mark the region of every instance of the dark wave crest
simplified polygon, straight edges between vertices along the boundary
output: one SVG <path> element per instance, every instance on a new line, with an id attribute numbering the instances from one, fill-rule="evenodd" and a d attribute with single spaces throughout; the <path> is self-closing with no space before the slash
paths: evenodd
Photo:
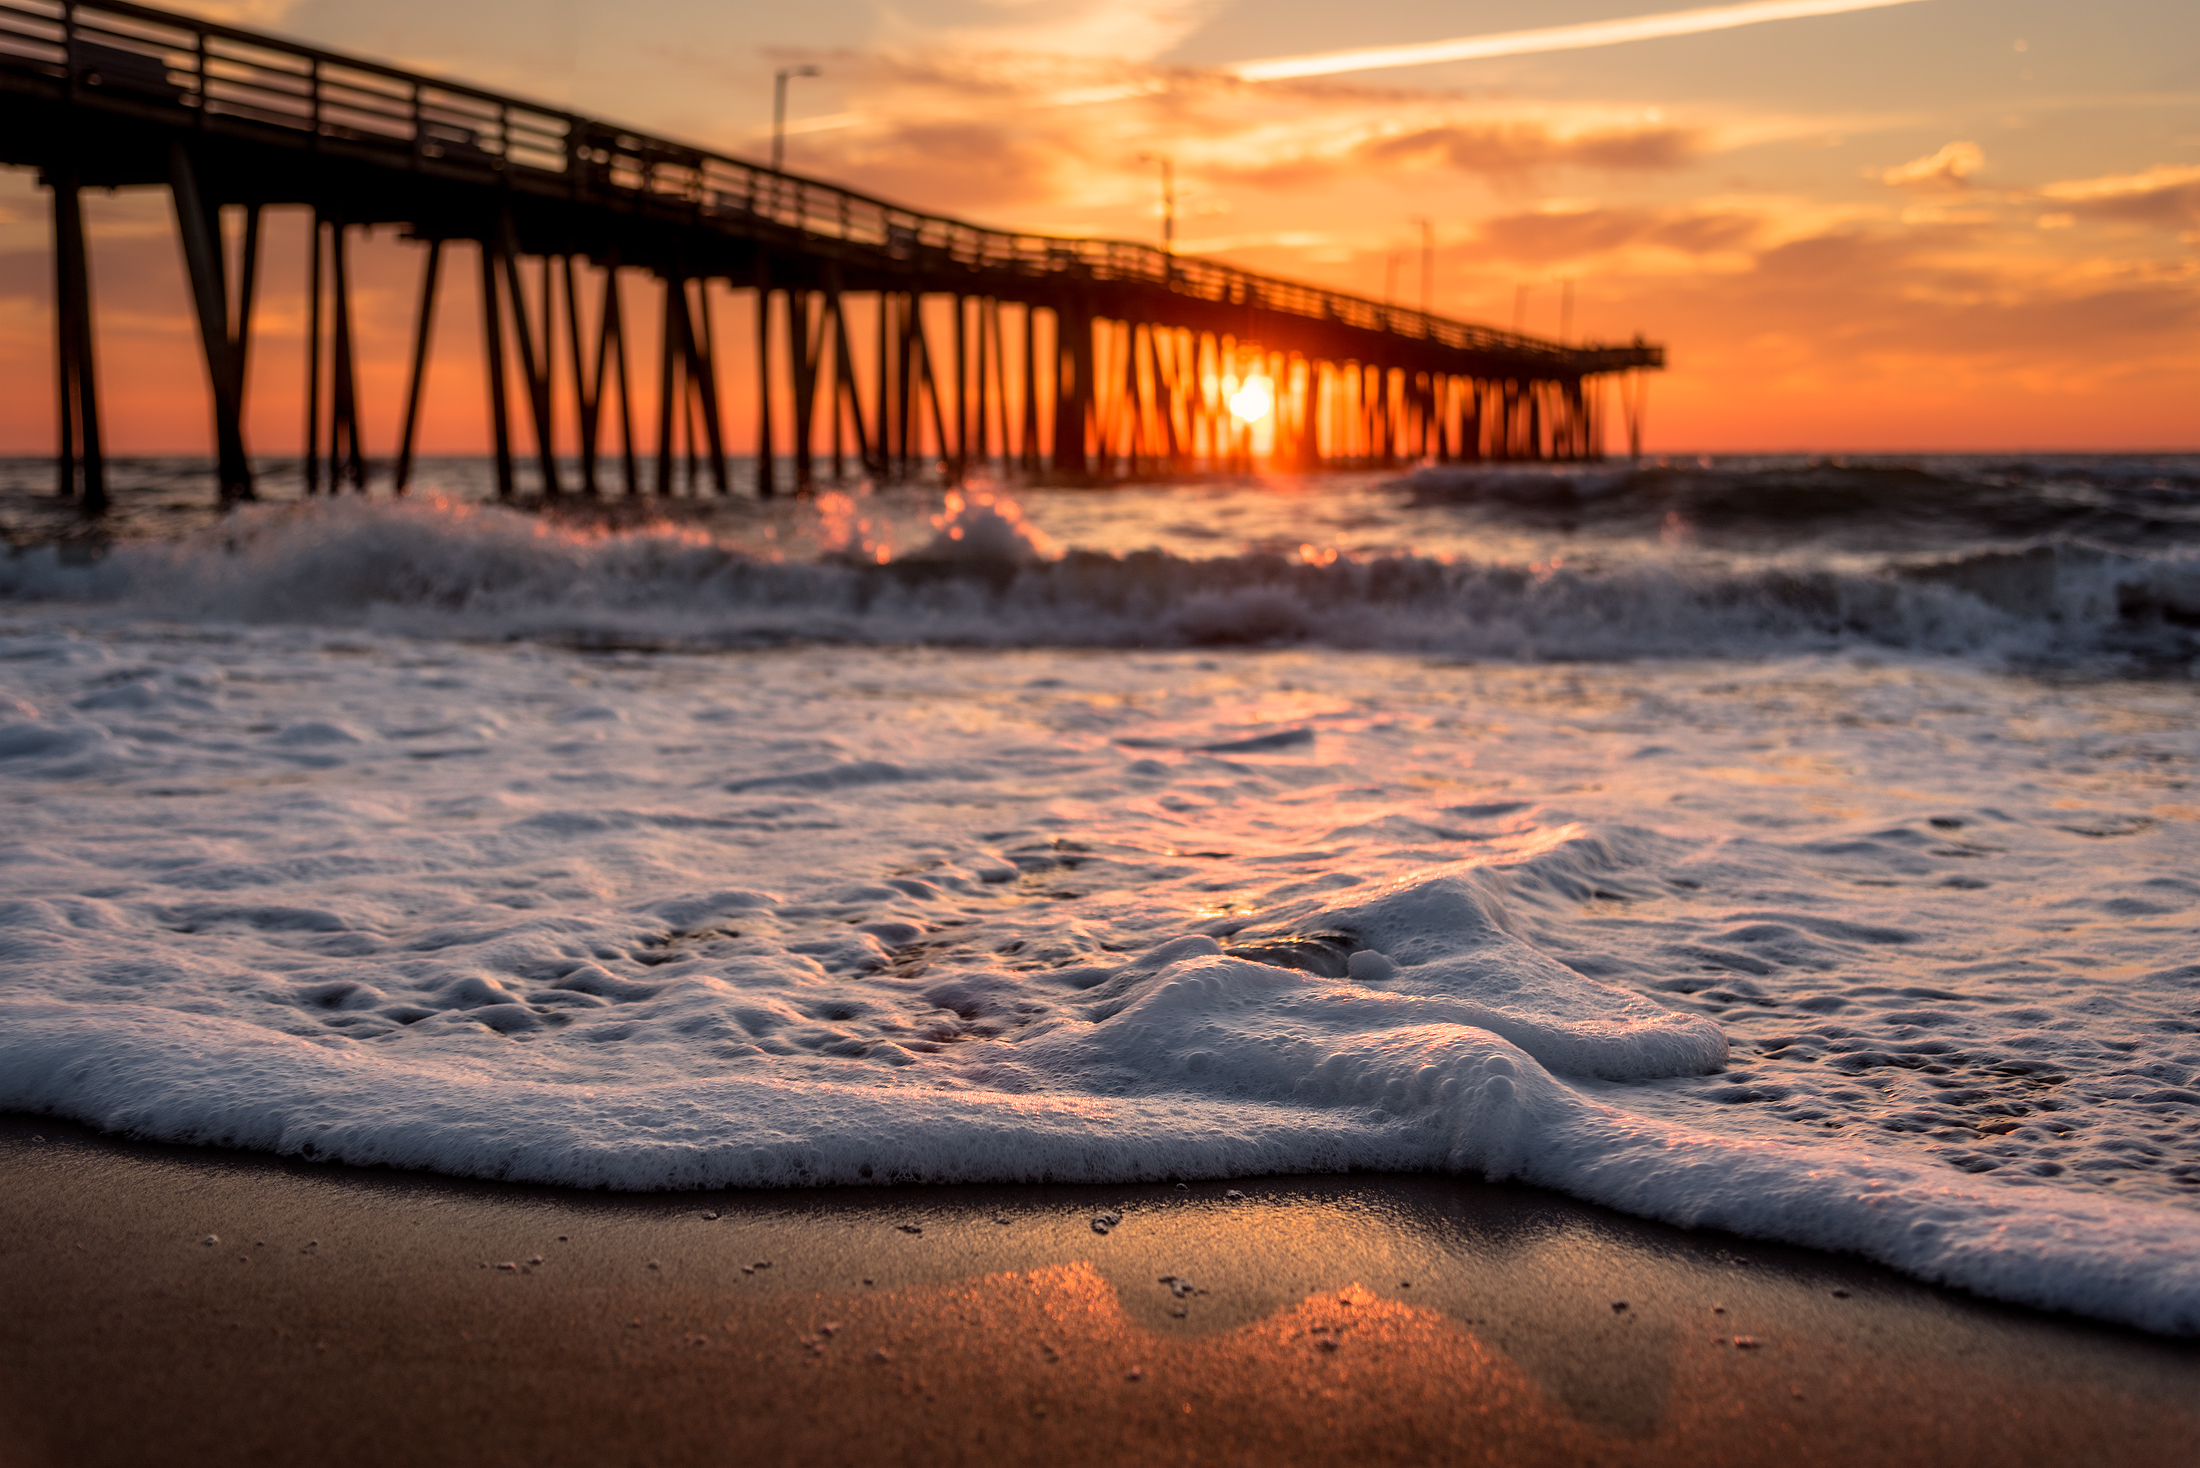
<path id="1" fill-rule="evenodd" d="M 1532 566 L 1400 556 L 1314 562 L 1263 553 L 1198 560 L 1166 553 L 916 557 L 882 563 L 765 560 L 721 546 L 699 531 L 660 526 L 616 533 L 568 531 L 519 513 L 431 503 L 352 503 L 262 513 L 195 540 L 129 543 L 88 564 L 43 547 L 0 561 L 0 596 L 178 619 L 367 626 L 414 633 L 673 646 L 728 646 L 803 641 L 1134 647 L 1324 646 L 1472 658 L 1578 659 L 1747 656 L 1874 647 L 2036 665 L 2112 664 L 2181 669 L 2200 656 L 2200 554 L 2177 550 L 2145 554 L 2065 540 L 1856 568 L 1806 560 L 1738 567 L 1696 557 Z"/>
<path id="2" fill-rule="evenodd" d="M 1820 460 L 1787 463 L 1739 461 L 1564 472 L 1430 466 L 1408 476 L 1404 483 L 1414 504 L 1454 506 L 1496 520 L 1559 528 L 1595 528 L 1620 534 L 1652 534 L 1678 527 L 1712 544 L 1763 546 L 1802 541 L 1860 551 L 1949 549 L 1975 541 L 2070 540 L 2130 548 L 2200 543 L 2200 469 L 2188 459 L 2094 459 L 2083 460 L 1955 459 L 1927 463 Z"/>

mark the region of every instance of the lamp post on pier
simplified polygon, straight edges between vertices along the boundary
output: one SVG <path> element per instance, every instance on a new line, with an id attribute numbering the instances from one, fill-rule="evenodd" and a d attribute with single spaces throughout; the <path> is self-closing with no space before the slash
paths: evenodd
<path id="1" fill-rule="evenodd" d="M 1430 312 L 1433 265 L 1433 253 L 1432 222 L 1427 216 L 1412 216 L 1412 221 L 1419 226 L 1421 237 L 1419 311 L 1425 319 Z"/>
<path id="2" fill-rule="evenodd" d="M 818 76 L 822 73 L 816 65 L 805 65 L 776 68 L 774 76 L 774 102 L 771 159 L 770 167 L 775 173 L 783 170 L 786 97 L 789 78 Z"/>
<path id="3" fill-rule="evenodd" d="M 1161 171 L 1162 183 L 1163 246 L 1165 254 L 1173 255 L 1175 231 L 1175 208 L 1176 192 L 1173 180 L 1173 158 L 1165 155 L 1141 154 L 1138 161 L 1145 163 L 1158 163 Z"/>

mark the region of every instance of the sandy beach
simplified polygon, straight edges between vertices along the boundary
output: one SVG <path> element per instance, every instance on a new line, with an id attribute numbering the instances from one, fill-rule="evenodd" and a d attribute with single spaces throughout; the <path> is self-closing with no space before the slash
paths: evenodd
<path id="1" fill-rule="evenodd" d="M 1135 1187 L 981 1188 L 618 1195 L 502 1185 L 120 1141 L 42 1118 L 0 1120 L 0 1266 L 9 1307 L 0 1382 L 0 1452 L 7 1464 L 932 1462 L 1015 1461 L 1683 1463 L 2187 1464 L 2200 1423 L 2200 1346 L 1995 1306 L 1841 1259 L 1644 1224 L 1535 1190 L 1452 1178 L 1349 1176 Z"/>

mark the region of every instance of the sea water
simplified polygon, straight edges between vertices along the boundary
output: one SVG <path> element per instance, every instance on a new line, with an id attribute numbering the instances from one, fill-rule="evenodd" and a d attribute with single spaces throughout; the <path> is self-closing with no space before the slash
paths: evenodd
<path id="1" fill-rule="evenodd" d="M 2195 663 L 2200 647 L 2200 459 L 1751 461 L 1576 470 L 1456 469 L 1096 490 L 902 489 L 780 501 L 654 500 L 610 514 L 529 514 L 482 504 L 479 465 L 437 465 L 415 498 L 269 503 L 219 517 L 142 474 L 102 544 L 47 539 L 25 466 L 1 508 L 21 543 L 0 565 L 0 1104 L 145 1136 L 490 1177 L 621 1188 L 1221 1177 L 1358 1168 L 1517 1177 L 1644 1216 L 1859 1254 L 1988 1295 L 2179 1333 L 2200 1333 L 2200 911 Z"/>

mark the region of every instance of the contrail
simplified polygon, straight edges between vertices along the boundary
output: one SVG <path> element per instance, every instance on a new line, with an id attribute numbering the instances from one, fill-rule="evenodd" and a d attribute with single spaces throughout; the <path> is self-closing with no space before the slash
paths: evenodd
<path id="1" fill-rule="evenodd" d="M 1399 45 L 1361 48 L 1230 64 L 1217 69 L 1247 81 L 1266 81 L 1485 58 L 1597 47 L 1642 40 L 1688 35 L 1775 21 L 1821 16 L 1916 3 L 1921 0 L 1756 0 L 1752 3 L 1701 8 L 1613 20 Z"/>

